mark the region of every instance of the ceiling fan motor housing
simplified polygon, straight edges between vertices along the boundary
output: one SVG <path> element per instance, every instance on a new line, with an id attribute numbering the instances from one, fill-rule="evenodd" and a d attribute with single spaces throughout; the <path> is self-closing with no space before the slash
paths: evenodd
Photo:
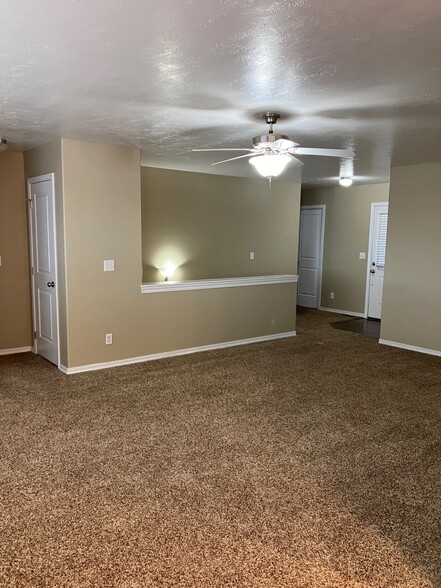
<path id="1" fill-rule="evenodd" d="M 274 134 L 273 130 L 273 126 L 277 121 L 280 117 L 280 113 L 271 112 L 267 112 L 263 114 L 263 118 L 269 126 L 269 131 L 267 134 L 254 137 L 253 140 L 253 147 L 260 149 L 266 149 L 271 148 L 272 144 L 281 139 L 289 140 L 289 136 Z"/>
<path id="2" fill-rule="evenodd" d="M 253 137 L 253 147 L 261 149 L 268 148 L 272 146 L 270 145 L 281 139 L 289 140 L 289 136 L 285 135 L 270 133 L 263 135 Z"/>

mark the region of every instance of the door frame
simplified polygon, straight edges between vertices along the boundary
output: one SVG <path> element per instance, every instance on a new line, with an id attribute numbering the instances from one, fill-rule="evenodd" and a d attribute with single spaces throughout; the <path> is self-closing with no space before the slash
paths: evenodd
<path id="1" fill-rule="evenodd" d="M 370 287 L 370 272 L 372 260 L 373 239 L 374 231 L 375 208 L 385 206 L 389 207 L 389 202 L 388 201 L 384 202 L 371 202 L 370 223 L 369 234 L 368 251 L 366 273 L 365 303 L 364 314 L 364 318 L 368 318 L 369 305 Z"/>
<path id="2" fill-rule="evenodd" d="M 317 309 L 321 309 L 322 287 L 323 259 L 324 249 L 325 222 L 326 216 L 326 206 L 324 203 L 319 205 L 300 205 L 299 224 L 299 241 L 298 245 L 297 268 L 297 275 L 299 275 L 299 264 L 300 242 L 300 227 L 301 211 L 308 209 L 321 209 L 321 232 L 320 237 L 321 241 L 320 248 L 320 259 L 318 277 L 318 304 Z"/>
<path id="3" fill-rule="evenodd" d="M 54 258 L 55 281 L 56 285 L 55 292 L 56 316 L 57 344 L 57 367 L 60 368 L 59 307 L 58 266 L 57 259 L 57 234 L 55 204 L 55 173 L 49 173 L 38 176 L 35 176 L 27 179 L 27 199 L 29 239 L 30 265 L 29 271 L 30 273 L 32 308 L 32 352 L 38 355 L 37 340 L 35 337 L 36 329 L 36 302 L 34 272 L 34 265 L 35 254 L 34 250 L 33 217 L 31 213 L 32 197 L 32 185 L 46 181 L 51 181 L 52 188 L 51 192 L 52 204 L 52 220 L 54 231 Z"/>

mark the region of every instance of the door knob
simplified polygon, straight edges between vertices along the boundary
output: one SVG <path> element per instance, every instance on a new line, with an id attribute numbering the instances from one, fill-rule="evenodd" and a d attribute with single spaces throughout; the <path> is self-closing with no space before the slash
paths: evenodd
<path id="1" fill-rule="evenodd" d="M 52 282 L 47 282 L 47 286 L 50 287 L 52 287 L 52 289 L 55 285 L 54 281 L 50 281 Z"/>
<path id="2" fill-rule="evenodd" d="M 371 269 L 370 272 L 371 274 L 375 274 L 376 273 L 374 269 Z"/>

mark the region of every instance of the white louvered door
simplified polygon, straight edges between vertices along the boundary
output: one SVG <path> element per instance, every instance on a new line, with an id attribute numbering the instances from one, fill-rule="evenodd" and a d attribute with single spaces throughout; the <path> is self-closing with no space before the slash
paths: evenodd
<path id="1" fill-rule="evenodd" d="M 373 211 L 373 215 L 370 269 L 368 316 L 371 318 L 381 319 L 383 293 L 384 271 L 386 260 L 387 227 L 388 217 L 388 205 L 383 204 L 379 205 L 375 205 Z"/>

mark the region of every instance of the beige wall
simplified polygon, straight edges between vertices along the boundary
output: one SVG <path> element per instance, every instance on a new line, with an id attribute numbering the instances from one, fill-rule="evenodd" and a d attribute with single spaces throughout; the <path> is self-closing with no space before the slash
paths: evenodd
<path id="1" fill-rule="evenodd" d="M 56 226 L 57 260 L 57 267 L 58 283 L 57 283 L 59 307 L 59 319 L 60 359 L 63 364 L 67 361 L 68 352 L 67 347 L 67 318 L 66 273 L 64 243 L 64 221 L 63 186 L 62 153 L 62 141 L 60 139 L 29 151 L 24 154 L 25 172 L 26 179 L 43 175 L 54 173 L 55 185 L 55 204 Z"/>
<path id="2" fill-rule="evenodd" d="M 391 179 L 387 250 L 381 333 L 382 338 L 391 341 L 433 350 L 441 352 L 441 265 L 440 261 L 441 247 L 441 162 L 421 165 L 391 168 Z"/>
<path id="3" fill-rule="evenodd" d="M 365 309 L 365 300 L 367 260 L 359 260 L 359 252 L 368 252 L 371 202 L 388 202 L 389 184 L 368 184 L 364 185 L 355 185 L 349 188 L 337 187 L 306 190 L 302 192 L 301 205 L 309 205 L 326 204 L 326 212 L 324 250 L 321 307 L 357 313 L 363 313 Z M 334 300 L 329 299 L 330 292 L 334 292 L 335 296 Z"/>
<path id="4" fill-rule="evenodd" d="M 266 180 L 258 179 L 238 178 L 143 167 L 141 173 L 142 199 L 143 278 L 144 282 L 165 280 L 157 269 L 168 262 L 179 266 L 172 278 L 178 280 L 297 273 L 297 233 L 300 192 L 300 180 L 289 184 L 274 180 L 271 190 Z M 253 262 L 249 258 L 250 250 L 256 254 Z"/>
<path id="5" fill-rule="evenodd" d="M 0 154 L 0 254 L 1 258 L 0 275 L 0 350 L 29 347 L 32 341 L 31 336 L 32 331 L 31 324 L 29 274 L 27 217 L 23 157 L 22 153 L 8 151 Z"/>
<path id="6" fill-rule="evenodd" d="M 69 366 L 132 356 L 129 332 L 135 328 L 140 310 L 136 303 L 141 275 L 140 201 L 139 150 L 67 140 L 63 140 L 63 168 L 68 310 L 68 332 Z M 103 259 L 115 259 L 115 272 L 103 272 Z M 113 333 L 113 346 L 104 346 L 105 333 Z"/>
<path id="7" fill-rule="evenodd" d="M 63 140 L 63 163 L 68 311 L 68 367 L 116 360 L 228 341 L 274 334 L 295 330 L 296 284 L 291 284 L 155 294 L 141 294 L 140 287 L 142 276 L 140 159 L 138 149 Z M 115 259 L 115 272 L 103 272 L 103 259 Z M 105 333 L 113 333 L 113 345 L 105 345 Z M 294 242 L 297 242 L 297 225 L 295 219 L 292 228 Z"/>

